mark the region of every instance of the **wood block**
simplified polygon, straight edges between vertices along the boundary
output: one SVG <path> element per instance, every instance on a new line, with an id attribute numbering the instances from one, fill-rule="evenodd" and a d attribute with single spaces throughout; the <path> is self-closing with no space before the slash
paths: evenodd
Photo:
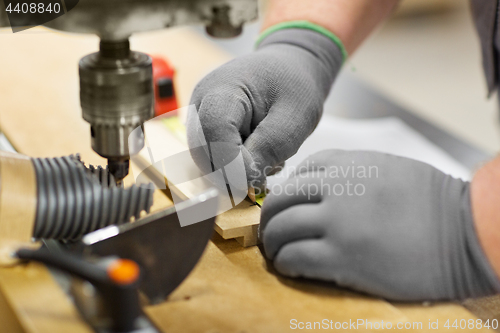
<path id="1" fill-rule="evenodd" d="M 163 120 L 151 120 L 144 125 L 147 145 L 133 160 L 138 167 L 133 170 L 135 178 L 141 172 L 150 166 L 154 166 L 153 172 L 159 184 L 168 184 L 169 189 L 183 200 L 194 196 L 213 186 L 201 177 L 201 173 L 194 163 L 187 163 L 178 168 L 177 161 L 169 161 L 169 156 L 178 156 L 183 153 L 190 160 L 185 131 L 179 131 L 175 134 L 164 125 Z M 232 209 L 221 214 L 216 218 L 215 229 L 224 239 L 235 239 L 244 247 L 258 245 L 258 228 L 260 221 L 260 207 L 247 198 Z M 191 181 L 179 183 L 178 179 Z"/>
<path id="2" fill-rule="evenodd" d="M 259 243 L 258 236 L 258 229 L 260 222 L 260 216 L 261 210 L 259 206 L 247 199 L 246 199 L 232 209 L 218 216 L 216 220 L 215 229 L 220 236 L 225 239 L 231 239 L 233 238 L 237 240 L 239 244 L 245 247 L 257 245 Z"/>

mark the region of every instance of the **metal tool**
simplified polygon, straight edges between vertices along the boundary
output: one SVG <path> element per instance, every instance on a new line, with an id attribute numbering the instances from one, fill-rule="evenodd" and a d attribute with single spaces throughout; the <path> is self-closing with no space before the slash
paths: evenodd
<path id="1" fill-rule="evenodd" d="M 92 285 L 96 292 L 96 297 L 100 298 L 101 312 L 99 316 L 89 317 L 84 313 L 83 315 L 98 332 L 117 333 L 133 332 L 138 333 L 155 333 L 159 332 L 142 312 L 140 305 L 137 287 L 141 276 L 140 268 L 135 262 L 114 257 L 101 258 L 90 261 L 65 252 L 53 253 L 45 248 L 35 250 L 22 248 L 14 254 L 18 259 L 40 262 L 52 268 L 58 269 Z"/>
<path id="2" fill-rule="evenodd" d="M 85 320 L 98 332 L 126 332 L 147 333 L 158 332 L 154 326 L 143 313 L 140 304 L 155 304 L 161 302 L 186 278 L 199 260 L 212 234 L 218 202 L 218 190 L 212 189 L 205 193 L 175 206 L 152 214 L 134 222 L 117 226 L 110 226 L 88 234 L 80 242 L 62 244 L 51 241 L 39 250 L 25 249 L 17 250 L 15 256 L 20 259 L 37 261 L 69 274 L 71 286 L 68 290 L 72 295 L 76 305 Z M 189 217 L 203 220 L 181 228 L 180 219 L 184 218 Z"/>
<path id="3" fill-rule="evenodd" d="M 153 88 L 152 61 L 150 57 L 143 53 L 131 51 L 128 39 L 117 41 L 105 41 L 101 40 L 99 52 L 88 55 L 82 58 L 79 63 L 80 85 L 80 96 L 83 118 L 91 124 L 91 146 L 100 155 L 108 159 L 109 170 L 119 183 L 129 172 L 129 156 L 136 154 L 144 147 L 144 135 L 131 137 L 131 133 L 142 133 L 134 130 L 153 116 Z"/>
<path id="4" fill-rule="evenodd" d="M 199 260 L 212 234 L 217 210 L 218 195 L 217 190 L 213 189 L 194 198 L 162 211 L 151 214 L 135 222 L 118 226 L 112 226 L 98 230 L 86 235 L 78 246 L 84 256 L 107 256 L 114 255 L 137 262 L 143 271 L 143 277 L 139 288 L 152 304 L 161 302 L 183 281 Z M 185 214 L 201 217 L 208 216 L 203 221 L 182 227 L 179 220 Z"/>

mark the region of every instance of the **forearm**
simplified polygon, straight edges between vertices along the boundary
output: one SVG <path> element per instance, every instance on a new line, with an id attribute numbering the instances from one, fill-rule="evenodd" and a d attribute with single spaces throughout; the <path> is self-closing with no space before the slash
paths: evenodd
<path id="1" fill-rule="evenodd" d="M 497 157 L 482 167 L 474 176 L 471 186 L 471 199 L 474 222 L 480 243 L 489 261 L 497 275 L 500 277 L 500 156 Z"/>
<path id="2" fill-rule="evenodd" d="M 333 33 L 343 42 L 348 54 L 352 54 L 362 42 L 381 22 L 385 20 L 399 1 L 400 0 L 316 0 L 312 1 L 306 0 L 269 0 L 262 28 L 264 30 L 271 26 L 282 22 L 300 20 L 306 20 L 319 25 L 329 30 Z"/>

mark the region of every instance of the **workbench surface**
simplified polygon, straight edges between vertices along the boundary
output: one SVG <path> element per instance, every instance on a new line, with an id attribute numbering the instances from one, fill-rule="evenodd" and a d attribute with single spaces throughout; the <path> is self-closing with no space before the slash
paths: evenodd
<path id="1" fill-rule="evenodd" d="M 340 289 L 330 284 L 288 279 L 277 275 L 258 246 L 243 248 L 234 240 L 225 241 L 215 234 L 202 258 L 192 273 L 170 297 L 167 302 L 145 308 L 148 315 L 164 332 L 283 332 L 291 330 L 293 323 L 331 321 L 340 323 L 361 320 L 377 323 L 419 322 L 423 325 L 407 331 L 426 331 L 430 322 L 439 321 L 439 331 L 448 331 L 443 325 L 448 319 L 452 322 L 456 319 L 474 320 L 478 319 L 459 304 L 450 303 L 428 304 L 398 304 Z M 19 152 L 35 157 L 51 157 L 80 153 L 85 163 L 104 164 L 104 160 L 91 151 L 89 125 L 81 119 L 78 88 L 78 59 L 98 48 L 98 38 L 90 36 L 64 34 L 37 28 L 14 34 L 7 30 L 0 30 L 0 64 L 0 128 Z M 89 332 L 90 328 L 80 320 L 74 306 L 43 266 L 31 264 L 0 269 L 0 332 Z M 171 30 L 137 35 L 131 39 L 131 48 L 154 55 L 167 56 L 177 69 L 177 89 L 180 105 L 187 105 L 192 88 L 202 76 L 232 57 L 191 30 L 175 28 Z M 153 211 L 173 204 L 162 192 L 156 191 Z M 134 180 L 130 175 L 125 182 L 131 184 Z M 363 326 L 358 329 L 371 331 Z"/>

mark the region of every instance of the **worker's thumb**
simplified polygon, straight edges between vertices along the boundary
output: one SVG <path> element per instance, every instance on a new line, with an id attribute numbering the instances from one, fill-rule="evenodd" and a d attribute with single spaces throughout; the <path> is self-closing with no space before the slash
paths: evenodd
<path id="1" fill-rule="evenodd" d="M 305 110 L 298 112 L 297 105 L 291 105 L 290 101 L 284 100 L 276 103 L 270 110 L 267 116 L 263 119 L 244 143 L 245 148 L 247 149 L 252 158 L 254 172 L 251 185 L 257 190 L 265 188 L 266 177 L 275 173 L 283 167 L 286 160 L 295 154 L 305 140 L 312 132 L 316 126 L 321 116 L 321 106 L 313 106 L 314 103 L 309 104 L 307 108 L 311 108 L 311 110 Z"/>
<path id="2" fill-rule="evenodd" d="M 192 158 L 205 176 L 215 173 L 223 173 L 224 178 L 221 180 L 217 178 L 211 179 L 219 188 L 225 189 L 228 184 L 232 192 L 241 191 L 247 192 L 249 186 L 259 173 L 252 156 L 243 144 L 242 136 L 248 136 L 251 114 L 247 113 L 248 108 L 247 101 L 243 98 L 237 98 L 235 94 L 210 94 L 203 97 L 200 102 L 189 108 L 187 120 L 187 132 L 188 144 Z"/>

